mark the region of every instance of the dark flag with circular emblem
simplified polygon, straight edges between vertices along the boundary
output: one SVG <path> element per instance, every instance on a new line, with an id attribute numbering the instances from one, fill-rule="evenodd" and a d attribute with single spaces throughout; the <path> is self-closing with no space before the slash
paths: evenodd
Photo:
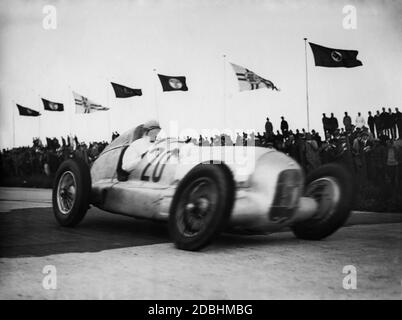
<path id="1" fill-rule="evenodd" d="M 36 117 L 41 115 L 38 111 L 30 109 L 31 108 L 24 107 L 18 104 L 16 104 L 17 107 L 20 115 L 23 116 L 29 116 Z"/>
<path id="2" fill-rule="evenodd" d="M 62 103 L 58 103 L 54 102 L 41 98 L 44 105 L 44 109 L 48 111 L 64 111 L 64 107 Z"/>
<path id="3" fill-rule="evenodd" d="M 160 79 L 163 90 L 164 91 L 188 91 L 188 88 L 186 84 L 186 77 L 184 76 L 169 76 L 158 74 L 159 79 Z"/>
<path id="4" fill-rule="evenodd" d="M 358 51 L 356 50 L 347 50 L 330 48 L 322 46 L 309 42 L 311 48 L 313 53 L 316 66 L 329 67 L 343 67 L 350 68 L 360 66 L 362 66 L 362 62 L 357 59 Z"/>
<path id="5" fill-rule="evenodd" d="M 114 90 L 116 98 L 126 98 L 134 96 L 142 96 L 142 90 L 140 89 L 135 89 L 118 84 L 111 82 L 111 84 Z"/>

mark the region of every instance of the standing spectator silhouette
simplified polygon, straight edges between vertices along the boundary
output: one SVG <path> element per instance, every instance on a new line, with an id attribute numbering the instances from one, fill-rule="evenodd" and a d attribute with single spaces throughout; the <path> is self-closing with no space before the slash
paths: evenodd
<path id="1" fill-rule="evenodd" d="M 285 117 L 281 116 L 281 128 L 282 134 L 283 136 L 287 136 L 287 133 L 289 128 L 288 123 L 284 118 Z"/>
<path id="2" fill-rule="evenodd" d="M 380 117 L 382 124 L 382 134 L 389 136 L 390 132 L 389 134 L 388 122 L 389 124 L 388 115 L 386 112 L 385 108 L 383 107 L 381 112 Z"/>
<path id="3" fill-rule="evenodd" d="M 395 109 L 395 116 L 396 124 L 398 131 L 398 135 L 399 139 L 402 139 L 402 114 L 399 110 L 397 106 Z"/>
<path id="4" fill-rule="evenodd" d="M 392 112 L 391 108 L 388 108 L 388 115 L 389 127 L 392 139 L 396 139 L 396 114 Z"/>
<path id="5" fill-rule="evenodd" d="M 376 113 L 375 117 L 374 115 L 374 121 L 376 130 L 376 134 L 378 138 L 379 137 L 382 135 L 383 127 L 382 117 L 381 116 L 379 110 L 377 110 Z"/>
<path id="6" fill-rule="evenodd" d="M 266 118 L 265 129 L 265 134 L 266 138 L 270 137 L 273 133 L 273 126 L 271 122 L 270 122 L 268 117 Z"/>
<path id="7" fill-rule="evenodd" d="M 328 121 L 329 121 L 329 130 L 332 135 L 339 127 L 338 121 L 336 117 L 335 118 L 333 113 L 331 113 L 331 116 Z"/>
<path id="8" fill-rule="evenodd" d="M 344 113 L 345 115 L 343 119 L 343 122 L 345 129 L 346 132 L 349 133 L 352 131 L 352 122 L 351 118 L 348 114 L 347 112 Z"/>
<path id="9" fill-rule="evenodd" d="M 327 115 L 324 112 L 323 115 L 322 121 L 323 125 L 324 135 L 329 131 L 329 118 L 325 116 Z"/>
<path id="10" fill-rule="evenodd" d="M 375 129 L 374 131 L 375 124 L 374 117 L 372 115 L 371 111 L 368 111 L 368 118 L 367 123 L 369 127 L 370 131 L 373 135 L 375 138 Z"/>
<path id="11" fill-rule="evenodd" d="M 356 118 L 355 123 L 357 128 L 362 129 L 366 124 L 365 120 L 363 116 L 362 117 L 360 112 L 358 112 L 358 114 Z"/>

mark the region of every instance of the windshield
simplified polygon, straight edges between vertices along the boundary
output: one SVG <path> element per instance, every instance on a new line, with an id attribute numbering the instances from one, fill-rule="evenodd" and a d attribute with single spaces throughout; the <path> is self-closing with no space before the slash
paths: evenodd
<path id="1" fill-rule="evenodd" d="M 104 153 L 110 150 L 128 145 L 129 145 L 134 141 L 142 137 L 144 130 L 142 125 L 139 125 L 139 126 L 132 128 L 129 130 L 125 132 L 115 139 L 104 149 L 102 153 Z"/>

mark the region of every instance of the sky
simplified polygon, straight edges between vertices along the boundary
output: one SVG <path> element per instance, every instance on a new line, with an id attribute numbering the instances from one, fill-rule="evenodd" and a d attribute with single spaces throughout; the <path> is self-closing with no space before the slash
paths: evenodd
<path id="1" fill-rule="evenodd" d="M 32 137 L 58 137 L 72 133 L 84 141 L 109 140 L 113 131 L 123 132 L 149 119 L 158 119 L 164 128 L 170 127 L 172 122 L 181 130 L 191 128 L 198 131 L 202 129 L 263 130 L 267 115 L 272 121 L 275 130 L 279 129 L 281 115 L 287 119 L 291 128 L 307 128 L 306 101 L 306 75 L 304 37 L 312 42 L 333 48 L 358 50 L 363 66 L 349 69 L 315 67 L 311 49 L 307 46 L 307 64 L 309 87 L 310 129 L 322 130 L 321 114 L 333 112 L 341 124 L 344 111 L 348 111 L 354 120 L 359 110 L 365 117 L 370 109 L 374 111 L 382 107 L 401 107 L 402 97 L 402 1 L 341 1 L 311 0 L 306 1 L 230 0 L 121 0 L 117 1 L 95 0 L 72 1 L 2 0 L 0 6 L 0 148 L 32 144 Z M 230 62 L 243 66 L 274 83 L 281 91 L 264 89 L 241 92 Z M 76 115 L 72 90 L 108 107 L 110 111 Z M 186 76 L 189 92 L 163 92 L 156 73 L 175 76 Z M 143 90 L 143 96 L 124 99 L 115 98 L 110 81 Z M 56 9 L 57 29 L 45 29 L 42 24 L 46 14 L 42 10 L 48 4 Z M 356 9 L 356 29 L 345 29 L 343 7 L 352 4 Z M 65 112 L 44 112 L 40 97 L 64 104 Z M 40 111 L 43 116 L 36 118 L 19 116 L 14 103 Z"/>

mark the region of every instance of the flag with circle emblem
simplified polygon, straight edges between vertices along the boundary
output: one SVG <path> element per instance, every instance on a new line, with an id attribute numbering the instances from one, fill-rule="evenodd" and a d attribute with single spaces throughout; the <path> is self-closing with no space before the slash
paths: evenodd
<path id="1" fill-rule="evenodd" d="M 361 61 L 357 59 L 358 51 L 356 50 L 349 50 L 329 48 L 309 42 L 311 48 L 313 53 L 316 66 L 327 67 L 340 67 L 351 68 L 363 65 Z"/>
<path id="2" fill-rule="evenodd" d="M 142 96 L 142 90 L 140 89 L 135 89 L 125 86 L 115 83 L 111 82 L 111 84 L 114 90 L 116 98 L 126 98 L 136 96 Z"/>
<path id="3" fill-rule="evenodd" d="M 62 103 L 53 102 L 49 100 L 42 98 L 40 99 L 42 100 L 44 107 L 44 109 L 48 111 L 64 111 L 64 107 Z"/>
<path id="4" fill-rule="evenodd" d="M 186 82 L 186 77 L 184 76 L 170 76 L 158 74 L 163 90 L 164 91 L 188 91 L 188 88 Z"/>
<path id="5" fill-rule="evenodd" d="M 23 116 L 29 116 L 36 117 L 41 115 L 38 111 L 25 107 L 22 106 L 18 104 L 16 104 L 17 107 L 20 115 Z"/>

